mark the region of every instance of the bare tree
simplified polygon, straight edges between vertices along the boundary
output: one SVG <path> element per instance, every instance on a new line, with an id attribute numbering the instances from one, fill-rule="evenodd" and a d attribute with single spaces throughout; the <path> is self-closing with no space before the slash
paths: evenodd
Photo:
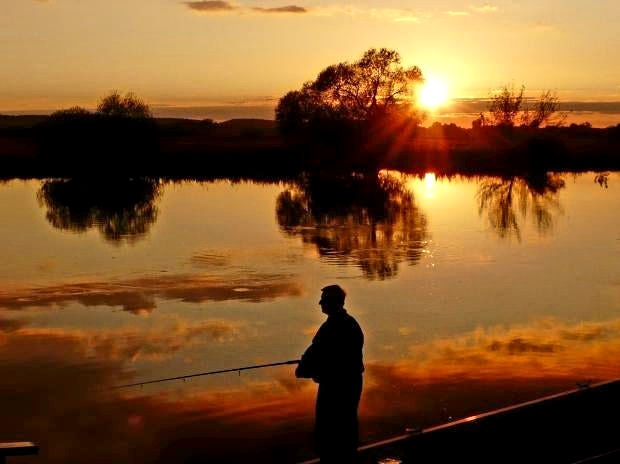
<path id="1" fill-rule="evenodd" d="M 559 111 L 560 107 L 559 100 L 556 93 L 549 90 L 544 90 L 537 99 L 525 97 L 525 86 L 521 86 L 518 91 L 512 86 L 505 85 L 495 94 L 491 97 L 488 109 L 488 116 L 481 113 L 480 117 L 473 122 L 474 127 L 489 125 L 504 127 L 515 127 L 519 121 L 522 126 L 537 128 L 547 125 L 561 125 L 567 116 Z"/>
<path id="2" fill-rule="evenodd" d="M 559 114 L 559 104 L 559 99 L 556 93 L 549 90 L 544 90 L 536 101 L 533 102 L 527 101 L 522 115 L 522 124 L 531 127 L 536 128 L 553 123 L 556 125 L 563 123 L 566 118 L 565 114 Z M 553 119 L 558 115 L 560 116 L 554 122 Z"/>
<path id="3" fill-rule="evenodd" d="M 498 93 L 492 96 L 489 107 L 490 119 L 493 126 L 514 127 L 518 115 L 523 109 L 524 93 L 525 87 L 523 86 L 517 91 L 512 87 L 505 86 L 500 89 Z"/>

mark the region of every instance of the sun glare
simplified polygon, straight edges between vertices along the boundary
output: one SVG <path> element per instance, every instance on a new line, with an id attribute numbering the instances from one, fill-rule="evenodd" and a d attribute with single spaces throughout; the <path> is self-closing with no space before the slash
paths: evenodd
<path id="1" fill-rule="evenodd" d="M 426 198 L 434 198 L 435 196 L 436 176 L 435 174 L 431 172 L 427 172 L 424 177 L 425 195 Z"/>
<path id="2" fill-rule="evenodd" d="M 432 79 L 428 79 L 420 90 L 419 97 L 420 104 L 426 108 L 433 109 L 445 103 L 448 98 L 448 93 L 446 84 L 440 81 Z"/>

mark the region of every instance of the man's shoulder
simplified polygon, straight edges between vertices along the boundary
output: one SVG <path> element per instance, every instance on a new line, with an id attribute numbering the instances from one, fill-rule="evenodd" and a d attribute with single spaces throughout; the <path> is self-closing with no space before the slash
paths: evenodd
<path id="1" fill-rule="evenodd" d="M 343 310 L 344 314 L 344 317 L 349 321 L 356 324 L 357 325 L 359 325 L 355 317 L 353 316 L 345 310 Z"/>
<path id="2" fill-rule="evenodd" d="M 361 327 L 355 317 L 351 315 L 344 309 L 342 314 L 341 314 L 337 323 L 340 327 L 349 330 L 362 332 Z"/>

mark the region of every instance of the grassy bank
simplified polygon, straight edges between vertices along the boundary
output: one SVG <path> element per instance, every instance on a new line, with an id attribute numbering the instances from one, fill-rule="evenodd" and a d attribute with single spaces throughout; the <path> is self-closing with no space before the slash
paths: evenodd
<path id="1" fill-rule="evenodd" d="M 200 176 L 231 176 L 282 177 L 293 176 L 303 171 L 396 169 L 408 172 L 432 171 L 447 174 L 458 172 L 463 173 L 491 174 L 539 169 L 561 171 L 620 170 L 620 125 L 604 129 L 585 125 L 534 129 L 485 127 L 473 129 L 437 124 L 430 127 L 390 127 L 340 138 L 321 134 L 308 134 L 294 138 L 280 136 L 275 121 L 255 119 L 243 119 L 221 122 L 165 118 L 155 119 L 147 123 L 100 119 L 87 123 L 72 121 L 52 124 L 47 116 L 0 116 L 0 176 L 4 178 L 15 177 L 68 177 L 80 175 L 115 174 L 138 176 L 191 177 Z"/>

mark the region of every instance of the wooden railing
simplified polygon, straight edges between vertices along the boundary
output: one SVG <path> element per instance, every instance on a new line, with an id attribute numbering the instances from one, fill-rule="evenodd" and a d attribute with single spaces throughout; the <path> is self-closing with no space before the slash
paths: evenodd
<path id="1" fill-rule="evenodd" d="M 38 454 L 39 446 L 31 442 L 0 442 L 0 464 L 5 464 L 7 457 L 15 456 L 19 456 L 32 455 Z"/>
<path id="2" fill-rule="evenodd" d="M 362 463 L 399 462 L 405 464 L 413 463 L 417 464 L 462 462 L 491 463 L 553 463 L 602 462 L 602 456 L 614 455 L 620 463 L 620 457 L 616 454 L 620 448 L 620 379 L 594 384 L 577 384 L 579 388 L 467 417 L 454 421 L 427 428 L 407 429 L 404 434 L 364 445 L 357 449 Z M 319 464 L 319 459 L 312 459 L 301 464 Z"/>

